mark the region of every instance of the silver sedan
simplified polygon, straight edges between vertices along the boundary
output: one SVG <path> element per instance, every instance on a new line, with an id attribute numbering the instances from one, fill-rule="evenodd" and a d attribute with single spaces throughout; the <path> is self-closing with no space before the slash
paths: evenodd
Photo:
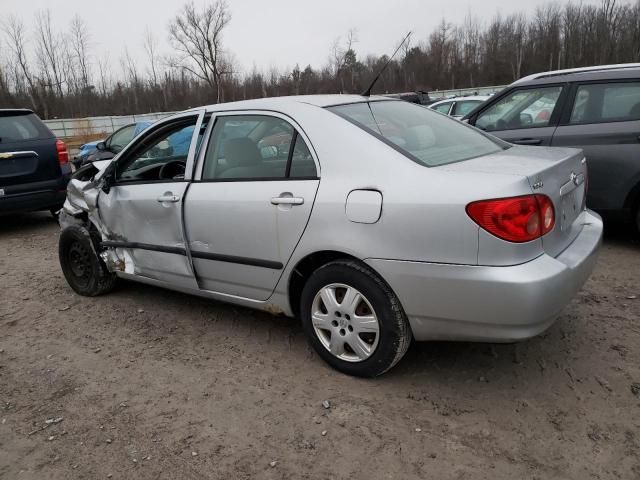
<path id="1" fill-rule="evenodd" d="M 580 150 L 514 146 L 423 107 L 381 97 L 333 95 L 265 99 L 223 104 L 191 110 L 160 121 L 138 136 L 112 160 L 94 163 L 78 171 L 68 186 L 67 200 L 61 213 L 60 262 L 68 283 L 79 294 L 93 296 L 111 291 L 119 277 L 302 319 L 304 329 L 317 353 L 336 369 L 356 376 L 378 376 L 392 367 L 404 356 L 412 340 L 516 341 L 535 336 L 547 329 L 591 274 L 602 237 L 602 220 L 585 206 L 587 175 L 585 158 Z"/>

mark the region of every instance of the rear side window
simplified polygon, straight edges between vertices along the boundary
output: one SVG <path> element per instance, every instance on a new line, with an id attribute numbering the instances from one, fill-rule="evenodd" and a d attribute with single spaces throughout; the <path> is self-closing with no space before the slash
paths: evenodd
<path id="1" fill-rule="evenodd" d="M 577 90 L 570 120 L 570 124 L 593 123 L 640 120 L 640 82 L 627 82 L 623 83 L 580 85 Z"/>
<path id="2" fill-rule="evenodd" d="M 219 117 L 215 123 L 206 155 L 202 177 L 203 180 L 234 180 L 303 178 L 316 177 L 317 173 L 314 160 L 306 144 L 291 124 L 281 118 L 264 115 L 233 115 Z"/>
<path id="3" fill-rule="evenodd" d="M 0 111 L 0 143 L 6 143 L 49 138 L 53 136 L 50 131 L 34 113 L 14 115 L 4 115 Z"/>
<path id="4" fill-rule="evenodd" d="M 478 157 L 500 151 L 508 145 L 486 135 L 464 124 L 436 113 L 427 108 L 401 101 L 377 101 L 329 107 L 330 110 L 357 125 L 418 163 L 427 166 L 438 166 Z"/>

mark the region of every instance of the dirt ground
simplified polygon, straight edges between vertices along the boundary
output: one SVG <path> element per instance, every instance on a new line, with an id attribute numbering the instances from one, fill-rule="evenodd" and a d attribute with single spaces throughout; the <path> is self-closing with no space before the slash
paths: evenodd
<path id="1" fill-rule="evenodd" d="M 640 244 L 622 230 L 608 234 L 595 274 L 553 327 L 543 336 L 515 346 L 454 343 L 415 343 L 400 365 L 375 381 L 350 378 L 328 368 L 309 348 L 297 321 L 127 282 L 109 296 L 92 299 L 76 296 L 64 281 L 57 259 L 58 226 L 47 214 L 3 218 L 0 224 L 0 479 L 281 479 L 640 479 Z"/>

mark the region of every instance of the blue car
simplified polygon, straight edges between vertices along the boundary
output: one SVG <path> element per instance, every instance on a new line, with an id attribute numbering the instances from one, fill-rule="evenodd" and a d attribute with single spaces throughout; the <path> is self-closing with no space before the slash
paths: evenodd
<path id="1" fill-rule="evenodd" d="M 91 142 L 82 145 L 78 154 L 74 157 L 73 161 L 74 165 L 78 168 L 87 163 L 97 160 L 103 160 L 112 158 L 140 133 L 148 128 L 153 123 L 144 121 L 130 124 L 123 127 L 117 130 L 104 140 Z"/>

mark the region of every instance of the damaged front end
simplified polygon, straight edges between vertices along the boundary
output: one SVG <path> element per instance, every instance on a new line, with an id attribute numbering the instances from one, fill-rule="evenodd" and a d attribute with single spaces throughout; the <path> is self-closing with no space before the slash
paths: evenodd
<path id="1" fill-rule="evenodd" d="M 133 262 L 129 253 L 121 249 L 113 248 L 103 248 L 101 242 L 115 238 L 113 234 L 108 230 L 105 224 L 101 219 L 98 207 L 98 198 L 105 185 L 105 174 L 112 161 L 97 161 L 83 167 L 74 173 L 67 187 L 67 196 L 63 207 L 59 214 L 58 221 L 62 231 L 71 226 L 80 227 L 92 233 L 91 237 L 97 241 L 99 236 L 99 244 L 94 246 L 110 272 L 117 272 L 134 273 Z"/>

